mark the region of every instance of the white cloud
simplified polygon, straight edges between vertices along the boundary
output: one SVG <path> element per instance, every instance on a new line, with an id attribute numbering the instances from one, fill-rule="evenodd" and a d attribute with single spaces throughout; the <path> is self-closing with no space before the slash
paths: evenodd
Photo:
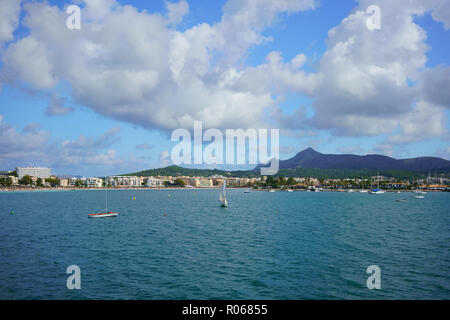
<path id="1" fill-rule="evenodd" d="M 46 148 L 49 143 L 49 133 L 43 130 L 38 130 L 37 124 L 33 123 L 28 125 L 24 128 L 23 133 L 19 132 L 15 128 L 3 121 L 3 116 L 0 116 L 0 163 L 10 163 L 11 160 L 19 159 L 23 161 L 27 159 L 47 159 Z"/>
<path id="2" fill-rule="evenodd" d="M 169 152 L 167 151 L 164 151 L 160 152 L 158 167 L 162 168 L 163 167 L 167 167 L 169 165 L 170 161 Z"/>
<path id="3" fill-rule="evenodd" d="M 55 6 L 38 2 L 27 3 L 24 7 L 27 14 L 22 24 L 30 29 L 29 35 L 9 45 L 2 56 L 3 66 L 1 77 L 10 83 L 26 83 L 35 89 L 52 91 L 61 82 L 67 83 L 72 91 L 73 102 L 87 106 L 102 115 L 148 128 L 171 129 L 182 127 L 190 128 L 195 120 L 202 120 L 204 127 L 230 128 L 264 126 L 268 107 L 271 119 L 286 129 L 330 130 L 334 135 L 355 136 L 390 134 L 400 127 L 400 135 L 391 137 L 389 141 L 412 140 L 444 134 L 446 128 L 442 124 L 425 134 L 415 119 L 421 118 L 424 123 L 437 123 L 435 117 L 425 114 L 430 111 L 446 118 L 441 107 L 449 107 L 448 90 L 444 90 L 449 78 L 449 69 L 445 67 L 426 69 L 428 45 L 426 32 L 414 21 L 414 16 L 429 13 L 448 28 L 449 2 L 440 0 L 427 1 L 411 0 L 407 5 L 401 0 L 360 0 L 358 6 L 337 26 L 329 31 L 326 50 L 319 62 L 316 72 L 306 72 L 303 68 L 308 59 L 302 52 L 286 63 L 279 52 L 271 52 L 260 66 L 248 67 L 243 63 L 249 51 L 255 46 L 272 40 L 264 36 L 264 31 L 284 15 L 315 9 L 318 1 L 310 0 L 229 0 L 224 7 L 220 21 L 214 24 L 201 23 L 181 32 L 173 28 L 189 12 L 189 6 L 185 0 L 175 3 L 167 2 L 167 15 L 154 14 L 121 4 L 114 0 L 85 0 L 82 15 L 82 30 L 68 30 L 65 26 L 66 13 Z M 301 93 L 313 98 L 313 118 L 308 119 L 306 109 L 302 106 L 291 114 L 284 114 L 277 106 L 285 93 Z M 373 4 L 380 6 L 382 18 L 381 30 L 370 31 L 366 25 L 366 8 Z M 52 104 L 51 100 L 48 110 L 49 114 L 59 114 L 69 111 L 62 102 Z M 418 132 L 412 132 L 410 128 L 415 126 Z"/>
<path id="4" fill-rule="evenodd" d="M 420 141 L 430 138 L 443 136 L 449 132 L 446 127 L 445 112 L 443 107 L 437 106 L 424 101 L 419 101 L 414 110 L 402 119 L 399 120 L 401 132 L 400 134 L 394 135 L 387 138 L 386 142 L 390 144 L 401 144 Z"/>
<path id="5" fill-rule="evenodd" d="M 272 51 L 266 58 L 266 63 L 253 68 L 249 67 L 239 74 L 237 72 L 229 75 L 228 80 L 230 86 L 234 88 L 244 88 L 256 94 L 260 92 L 268 92 L 273 91 L 282 94 L 287 92 L 302 93 L 312 96 L 323 80 L 323 75 L 319 73 L 307 73 L 301 69 L 307 60 L 307 58 L 303 53 L 296 56 L 288 63 L 283 62 L 280 52 Z"/>
<path id="6" fill-rule="evenodd" d="M 168 12 L 167 14 L 168 18 L 170 24 L 174 25 L 178 25 L 189 11 L 189 4 L 184 0 L 174 3 L 170 2 L 166 2 L 166 4 Z"/>
<path id="7" fill-rule="evenodd" d="M 440 67 L 430 70 L 425 68 L 429 47 L 426 43 L 427 34 L 414 20 L 415 16 L 432 12 L 438 5 L 440 9 L 450 9 L 450 3 L 437 0 L 427 2 L 412 0 L 407 5 L 401 0 L 361 0 L 358 7 L 337 26 L 329 31 L 326 51 L 320 60 L 316 79 L 321 79 L 309 90 L 305 87 L 299 87 L 301 92 L 312 95 L 315 99 L 312 105 L 314 116 L 307 120 L 305 108 L 301 107 L 292 115 L 278 114 L 279 123 L 283 126 L 303 128 L 308 125 L 316 129 L 327 130 L 337 136 L 361 136 L 391 134 L 400 126 L 405 133 L 391 138 L 390 142 L 399 139 L 425 139 L 443 134 L 445 127 L 435 118 L 439 116 L 446 117 L 438 105 L 450 106 L 447 88 L 449 80 L 449 68 Z M 365 9 L 374 4 L 381 8 L 381 29 L 372 31 L 367 28 L 366 23 L 368 16 Z M 426 133 L 407 133 L 413 126 L 422 127 L 420 121 L 432 122 L 436 125 Z M 429 107 L 419 103 L 418 109 L 413 106 L 420 100 Z M 427 115 L 426 112 L 437 112 L 437 115 Z M 314 75 L 308 73 L 305 78 Z M 410 85 L 416 81 L 418 85 Z"/>
<path id="8" fill-rule="evenodd" d="M 13 40 L 13 31 L 17 28 L 19 19 L 21 0 L 0 0 L 0 52 L 4 43 Z"/>
<path id="9" fill-rule="evenodd" d="M 57 140 L 52 140 L 49 132 L 41 129 L 38 123 L 31 123 L 24 127 L 22 132 L 18 131 L 12 126 L 3 121 L 3 116 L 0 115 L 0 167 L 8 169 L 12 169 L 21 165 L 39 165 L 48 166 L 59 172 L 75 174 L 88 171 L 93 168 L 94 173 L 99 175 L 99 170 L 104 172 L 107 170 L 115 174 L 125 172 L 129 170 L 140 169 L 144 168 L 146 165 L 144 160 L 136 158 L 131 154 L 127 158 L 118 155 L 116 150 L 110 148 L 121 138 L 117 136 L 120 130 L 118 127 L 112 128 L 96 138 L 91 137 L 81 136 L 74 140 L 66 140 L 61 142 Z"/>
<path id="10" fill-rule="evenodd" d="M 238 127 L 250 127 L 262 124 L 265 110 L 273 104 L 271 93 L 263 88 L 248 90 L 235 85 L 237 79 L 229 77 L 230 73 L 240 77 L 242 71 L 235 70 L 235 63 L 244 57 L 251 46 L 265 41 L 261 32 L 275 21 L 280 14 L 315 9 L 315 0 L 267 1 L 263 4 L 248 0 L 231 1 L 225 6 L 222 20 L 213 26 L 203 23 L 181 32 L 171 29 L 170 25 L 179 20 L 188 10 L 186 2 L 168 3 L 168 17 L 139 10 L 131 6 L 123 6 L 112 0 L 84 1 L 81 30 L 69 30 L 64 27 L 67 14 L 57 7 L 42 3 L 27 3 L 24 7 L 27 14 L 23 24 L 30 29 L 30 34 L 7 48 L 3 61 L 2 75 L 9 83 L 26 82 L 36 89 L 52 89 L 62 80 L 71 86 L 74 103 L 84 105 L 105 116 L 137 124 L 147 128 L 169 129 L 192 126 L 194 120 L 202 120 L 205 127 L 233 128 Z M 295 74 L 292 70 L 299 67 L 304 58 L 300 55 L 290 66 L 279 63 L 280 77 L 292 86 L 309 88 L 308 77 L 301 73 Z"/>
<path id="11" fill-rule="evenodd" d="M 17 80 L 25 81 L 26 82 L 36 89 L 47 89 L 51 88 L 57 84 L 58 80 L 54 73 L 54 67 L 52 64 L 50 54 L 46 46 L 35 38 L 31 37 L 27 37 L 18 41 L 18 42 L 11 44 L 3 55 L 4 68 L 2 72 L 5 80 L 11 82 Z"/>
<path id="12" fill-rule="evenodd" d="M 411 8 L 404 8 L 394 1 L 378 1 L 381 9 L 382 19 L 382 25 L 381 30 L 371 31 L 366 26 L 367 15 L 365 11 L 369 4 L 362 0 L 361 5 L 339 25 L 331 30 L 327 42 L 328 48 L 320 62 L 319 70 L 324 76 L 325 80 L 322 87 L 318 90 L 318 99 L 314 102 L 315 114 L 312 124 L 323 129 L 330 129 L 337 135 L 374 135 L 386 133 L 390 133 L 396 126 L 395 118 L 410 111 L 412 103 L 417 94 L 417 90 L 409 85 L 409 81 L 417 77 L 419 70 L 425 66 L 427 46 L 424 42 L 426 38 L 425 32 L 413 22 L 411 15 Z"/>
<path id="13" fill-rule="evenodd" d="M 437 0 L 436 3 L 437 3 L 434 10 L 433 9 L 432 16 L 434 20 L 444 23 L 443 24 L 445 29 L 448 30 L 450 29 L 450 6 L 447 0 Z"/>
<path id="14" fill-rule="evenodd" d="M 434 68 L 425 70 L 422 74 L 420 78 L 420 82 L 423 93 L 424 99 L 432 103 L 446 107 L 450 109 L 450 90 L 448 89 L 450 84 L 450 67 L 439 66 Z"/>

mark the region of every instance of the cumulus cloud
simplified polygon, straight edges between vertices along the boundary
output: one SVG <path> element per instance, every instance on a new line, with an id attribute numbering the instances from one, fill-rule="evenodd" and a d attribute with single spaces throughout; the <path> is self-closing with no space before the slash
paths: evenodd
<path id="1" fill-rule="evenodd" d="M 364 10 L 372 3 L 361 1 L 361 5 L 338 26 L 329 31 L 327 50 L 321 59 L 319 68 L 325 79 L 314 103 L 315 113 L 312 123 L 319 128 L 330 129 L 337 135 L 374 135 L 391 133 L 397 125 L 396 116 L 410 112 L 412 104 L 417 95 L 417 90 L 409 85 L 409 81 L 418 76 L 419 70 L 425 66 L 427 46 L 424 42 L 426 38 L 425 32 L 413 22 L 411 8 L 405 8 L 397 1 L 379 1 L 382 15 L 382 26 L 380 30 L 370 31 L 366 25 L 368 16 Z"/>
<path id="2" fill-rule="evenodd" d="M 13 40 L 13 35 L 14 31 L 17 27 L 19 21 L 20 7 L 22 0 L 1 0 L 0 3 L 0 50 L 5 42 Z"/>
<path id="3" fill-rule="evenodd" d="M 184 0 L 183 0 L 176 3 L 168 2 L 166 2 L 166 4 L 168 12 L 167 14 L 168 18 L 170 24 L 174 25 L 178 25 L 182 20 L 189 10 L 189 4 Z"/>
<path id="4" fill-rule="evenodd" d="M 231 87 L 245 89 L 259 95 L 264 92 L 274 92 L 278 94 L 283 94 L 287 92 L 300 93 L 306 94 L 312 96 L 323 80 L 323 75 L 319 73 L 307 73 L 301 70 L 308 58 L 303 54 L 296 55 L 290 62 L 285 63 L 282 58 L 280 52 L 272 51 L 266 58 L 266 63 L 255 67 L 250 67 L 239 73 L 234 73 L 230 72 L 227 78 Z"/>
<path id="5" fill-rule="evenodd" d="M 33 89 L 51 91 L 62 83 L 69 85 L 73 102 L 90 108 L 101 115 L 149 128 L 168 130 L 176 128 L 191 128 L 194 120 L 202 120 L 204 128 L 246 128 L 267 125 L 267 119 L 288 130 L 304 129 L 310 131 L 326 130 L 337 136 L 362 136 L 399 133 L 389 138 L 383 147 L 388 153 L 390 145 L 447 134 L 445 126 L 437 117 L 446 117 L 443 108 L 450 106 L 448 94 L 449 68 L 444 66 L 427 69 L 427 34 L 413 19 L 419 15 L 430 14 L 448 30 L 450 2 L 442 0 L 409 0 L 407 6 L 403 0 L 359 0 L 356 8 L 328 33 L 327 48 L 314 71 L 306 72 L 304 66 L 309 58 L 300 52 L 289 61 L 284 61 L 281 52 L 274 51 L 268 54 L 265 62 L 251 67 L 245 65 L 245 58 L 252 48 L 272 40 L 265 36 L 265 30 L 286 15 L 314 9 L 319 5 L 316 0 L 229 0 L 223 8 L 223 15 L 216 24 L 200 23 L 181 32 L 175 28 L 190 11 L 187 1 L 166 2 L 166 15 L 142 11 L 114 0 L 85 0 L 78 2 L 83 6 L 81 31 L 64 28 L 67 15 L 63 9 L 41 2 L 28 2 L 23 5 L 26 15 L 22 22 L 30 33 L 7 46 L 2 55 L 1 78 L 8 83 L 25 83 Z M 312 99 L 312 118 L 303 106 L 286 115 L 278 105 L 286 93 L 304 94 Z M 382 21 L 381 30 L 368 30 L 366 7 L 376 4 L 381 8 Z M 71 111 L 62 99 L 53 95 L 47 110 L 48 115 L 64 114 Z M 10 41 L 17 22 L 12 18 L 0 30 L 0 41 Z M 96 141 L 81 138 L 66 142 L 68 146 L 92 144 Z M 426 132 L 424 123 L 436 125 Z M 20 1 L 15 1 L 14 12 L 20 9 Z"/>
<path id="6" fill-rule="evenodd" d="M 450 9 L 450 3 L 437 0 L 427 2 L 411 0 L 406 6 L 404 1 L 370 0 L 360 0 L 358 5 L 350 15 L 328 32 L 327 49 L 320 60 L 316 74 L 306 74 L 306 78 L 314 75 L 317 80 L 310 90 L 306 87 L 298 87 L 300 92 L 311 95 L 315 98 L 312 105 L 314 114 L 312 118 L 306 118 L 306 110 L 300 106 L 294 114 L 288 115 L 279 112 L 276 117 L 282 127 L 303 129 L 308 127 L 331 131 L 332 134 L 340 136 L 364 136 L 390 134 L 400 127 L 403 133 L 390 138 L 388 142 L 417 141 L 445 134 L 445 125 L 439 117 L 446 118 L 440 106 L 449 106 L 448 86 L 450 73 L 448 67 L 426 68 L 428 46 L 426 42 L 427 34 L 414 20 L 416 16 L 432 13 L 434 18 L 439 11 L 446 12 Z M 369 30 L 366 25 L 368 16 L 365 9 L 374 4 L 381 8 L 381 30 Z M 426 132 L 422 128 L 433 124 L 433 128 Z M 385 145 L 384 151 L 390 152 Z M 415 126 L 417 132 L 412 132 Z"/>
<path id="7" fill-rule="evenodd" d="M 438 21 L 443 23 L 445 29 L 448 30 L 450 29 L 450 7 L 447 0 L 436 0 L 436 5 L 432 13 L 432 16 L 434 20 Z"/>
<path id="8" fill-rule="evenodd" d="M 437 105 L 443 106 L 450 109 L 450 91 L 448 89 L 450 82 L 450 67 L 439 66 L 434 68 L 425 70 L 422 74 L 420 80 L 421 87 L 423 91 L 423 97 L 428 101 Z"/>
<path id="9" fill-rule="evenodd" d="M 22 22 L 30 31 L 29 35 L 10 45 L 4 54 L 2 75 L 9 83 L 25 82 L 35 89 L 52 89 L 63 80 L 70 85 L 74 102 L 88 107 L 105 116 L 137 124 L 146 128 L 172 129 L 182 127 L 191 128 L 194 120 L 202 120 L 205 127 L 233 128 L 238 127 L 249 127 L 262 122 L 266 108 L 274 105 L 271 93 L 263 89 L 248 90 L 235 85 L 243 70 L 235 70 L 235 64 L 244 57 L 251 46 L 267 41 L 262 34 L 263 30 L 274 23 L 280 14 L 315 9 L 315 0 L 284 0 L 257 2 L 246 0 L 231 0 L 225 5 L 222 19 L 214 25 L 203 23 L 181 32 L 170 28 L 188 12 L 187 2 L 167 3 L 168 12 L 167 16 L 140 11 L 129 5 L 122 5 L 113 0 L 85 0 L 82 15 L 82 30 L 69 30 L 64 27 L 67 14 L 58 8 L 45 3 L 31 2 L 24 5 L 26 16 Z M 303 57 L 299 57 L 289 66 L 278 62 L 279 75 L 293 86 L 300 86 L 296 77 L 291 69 L 300 67 Z M 299 78 L 307 77 L 303 74 L 298 74 Z"/>
<path id="10" fill-rule="evenodd" d="M 51 88 L 57 84 L 58 79 L 54 72 L 54 67 L 52 63 L 51 55 L 46 45 L 35 38 L 31 37 L 28 37 L 10 45 L 2 57 L 4 65 L 2 72 L 3 79 L 8 82 L 24 81 L 36 89 L 47 89 Z"/>
<path id="11" fill-rule="evenodd" d="M 448 133 L 446 126 L 446 124 L 444 108 L 424 101 L 419 101 L 414 110 L 403 118 L 399 120 L 399 122 L 401 133 L 388 137 L 386 141 L 387 143 L 400 144 L 421 141 L 428 138 L 443 136 Z"/>

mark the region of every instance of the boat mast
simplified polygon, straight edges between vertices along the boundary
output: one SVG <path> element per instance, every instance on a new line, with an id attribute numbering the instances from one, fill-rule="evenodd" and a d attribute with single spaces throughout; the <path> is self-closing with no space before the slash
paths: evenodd
<path id="1" fill-rule="evenodd" d="M 377 170 L 377 189 L 380 189 L 380 177 Z"/>

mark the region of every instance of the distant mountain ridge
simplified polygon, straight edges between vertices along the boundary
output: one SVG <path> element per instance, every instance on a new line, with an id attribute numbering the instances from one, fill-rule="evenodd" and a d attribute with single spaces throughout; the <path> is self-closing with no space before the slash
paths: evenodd
<path id="1" fill-rule="evenodd" d="M 374 154 L 364 156 L 348 154 L 323 154 L 311 148 L 307 148 L 289 159 L 280 161 L 280 169 L 295 169 L 300 168 L 323 169 L 338 169 L 359 170 L 363 169 L 380 170 L 400 170 L 418 172 L 450 171 L 450 161 L 441 158 L 433 157 L 423 157 L 404 159 L 395 159 L 387 156 Z"/>
<path id="2" fill-rule="evenodd" d="M 439 173 L 450 175 L 450 161 L 441 158 L 431 157 L 422 157 L 398 160 L 393 158 L 382 155 L 365 155 L 365 156 L 345 154 L 323 154 L 311 148 L 307 148 L 289 159 L 280 161 L 278 175 L 288 177 L 318 177 L 327 178 L 331 177 L 336 178 L 354 178 L 379 174 L 383 175 L 407 178 L 411 179 L 426 176 L 426 174 Z M 219 175 L 223 176 L 244 177 L 256 177 L 260 175 L 260 167 L 268 165 L 258 165 L 255 169 L 247 171 L 227 171 L 215 169 L 200 169 L 186 168 L 173 165 L 163 168 L 152 169 L 121 175 L 126 176 L 200 176 L 209 177 Z"/>

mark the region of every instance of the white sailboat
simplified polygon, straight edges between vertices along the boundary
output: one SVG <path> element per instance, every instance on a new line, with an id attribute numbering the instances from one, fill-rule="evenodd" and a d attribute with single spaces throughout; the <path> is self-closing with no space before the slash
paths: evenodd
<path id="1" fill-rule="evenodd" d="M 379 176 L 377 172 L 377 188 L 375 189 L 370 190 L 369 193 L 372 194 L 383 194 L 386 192 L 384 191 L 379 189 Z"/>
<path id="2" fill-rule="evenodd" d="M 110 217 L 114 217 L 118 216 L 118 212 L 116 212 L 108 211 L 107 193 L 107 189 L 105 189 L 105 209 L 97 213 L 89 214 L 88 213 L 88 217 L 93 218 L 101 218 Z"/>
<path id="3" fill-rule="evenodd" d="M 228 207 L 227 199 L 226 198 L 226 180 L 224 180 L 221 191 L 219 195 L 219 200 L 221 203 L 221 207 Z"/>
<path id="4" fill-rule="evenodd" d="M 365 178 L 361 177 L 361 189 L 358 191 L 361 193 L 368 193 L 368 190 L 364 189 L 364 179 Z"/>

